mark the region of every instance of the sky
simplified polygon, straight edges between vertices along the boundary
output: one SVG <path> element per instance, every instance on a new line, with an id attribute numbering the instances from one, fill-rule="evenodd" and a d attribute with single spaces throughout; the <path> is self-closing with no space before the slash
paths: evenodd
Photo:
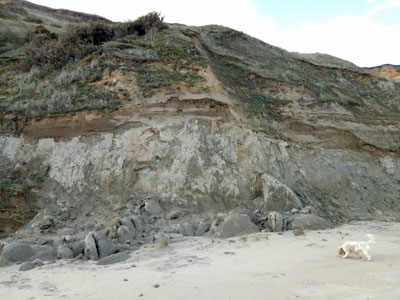
<path id="1" fill-rule="evenodd" d="M 201 25 L 216 24 L 226 26 L 244 32 L 265 42 L 294 52 L 311 53 L 319 52 L 329 54 L 352 62 L 361 67 L 369 67 L 387 64 L 400 65 L 400 0 L 221 0 L 203 0 L 199 1 L 181 0 L 106 0 L 30 0 L 32 2 L 54 8 L 62 8 L 99 15 L 114 21 L 123 21 L 132 20 L 151 11 L 159 11 L 164 17 L 166 22 L 190 25 Z"/>

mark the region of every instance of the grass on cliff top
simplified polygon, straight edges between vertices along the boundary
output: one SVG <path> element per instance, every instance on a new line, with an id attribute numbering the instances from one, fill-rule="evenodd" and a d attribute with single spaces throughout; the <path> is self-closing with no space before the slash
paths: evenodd
<path id="1" fill-rule="evenodd" d="M 227 87 L 232 97 L 239 99 L 238 105 L 246 106 L 249 101 L 254 93 L 274 98 L 272 83 L 276 83 L 277 88 L 284 86 L 291 88 L 301 87 L 308 92 L 312 102 L 317 104 L 332 101 L 357 115 L 368 115 L 373 118 L 379 112 L 386 114 L 392 114 L 398 112 L 400 108 L 400 83 L 383 83 L 367 74 L 364 70 L 349 62 L 325 54 L 307 54 L 291 53 L 277 47 L 272 46 L 245 34 L 228 28 L 213 25 L 198 28 L 204 48 L 207 52 L 210 63 L 219 80 Z M 272 113 L 280 111 L 276 106 L 270 108 Z M 253 112 L 258 110 L 257 105 L 255 110 L 253 105 L 247 106 Z"/>
<path id="2" fill-rule="evenodd" d="M 110 22 L 106 19 L 98 16 L 64 10 L 57 10 L 38 5 L 25 1 L 18 0 L 9 1 L 0 4 L 0 59 L 6 59 L 10 60 L 21 59 L 21 51 L 15 51 L 25 44 L 25 38 L 27 34 L 32 27 L 41 24 L 45 25 L 51 32 L 60 33 L 69 25 L 100 21 L 106 23 Z"/>
<path id="3" fill-rule="evenodd" d="M 118 68 L 122 64 L 130 70 L 135 72 L 140 91 L 146 95 L 152 90 L 171 86 L 175 84 L 179 85 L 183 84 L 188 87 L 194 86 L 197 83 L 204 81 L 204 79 L 199 73 L 200 68 L 207 66 L 207 59 L 198 52 L 190 37 L 186 36 L 181 27 L 171 26 L 169 28 L 158 32 L 152 39 L 146 36 L 141 36 L 134 34 L 118 38 L 104 44 L 103 49 L 112 56 L 118 58 L 120 61 L 114 61 L 116 65 L 114 68 Z"/>
<path id="4" fill-rule="evenodd" d="M 0 110 L 30 116 L 39 116 L 47 114 L 61 114 L 84 109 L 114 110 L 120 103 L 117 94 L 92 83 L 102 77 L 106 70 L 133 71 L 141 93 L 146 96 L 155 90 L 165 87 L 184 85 L 190 87 L 205 80 L 199 74 L 200 69 L 209 66 L 239 107 L 253 115 L 265 115 L 279 120 L 281 106 L 287 104 L 287 100 L 277 98 L 279 86 L 291 88 L 302 87 L 308 94 L 313 103 L 324 103 L 332 101 L 355 113 L 366 112 L 398 112 L 400 107 L 400 84 L 385 88 L 377 81 L 372 81 L 364 71 L 350 63 L 327 55 L 291 53 L 277 47 L 272 46 L 245 34 L 225 27 L 213 25 L 200 27 L 190 27 L 182 25 L 171 24 L 147 34 L 142 32 L 141 22 L 118 23 L 101 27 L 104 33 L 109 35 L 98 44 L 88 42 L 93 31 L 83 31 L 88 37 L 82 46 L 77 38 L 78 47 L 64 47 L 50 37 L 45 37 L 49 47 L 58 46 L 54 49 L 62 52 L 63 57 L 53 62 L 52 57 L 47 57 L 48 61 L 44 64 L 41 56 L 34 57 L 39 65 L 27 72 L 21 72 L 15 76 L 10 76 L 12 72 L 0 74 Z M 65 24 L 80 16 L 72 13 L 58 23 L 54 23 L 52 12 L 40 9 L 37 13 L 31 12 L 36 8 L 24 7 L 15 17 L 0 18 L 0 24 L 9 24 L 0 28 L 0 65 L 7 65 L 12 60 L 20 60 L 23 55 L 22 46 L 27 41 L 13 31 L 22 33 L 33 26 L 42 18 L 51 35 L 58 32 L 61 37 Z M 98 61 L 98 67 L 92 67 L 91 62 L 95 56 Z M 49 53 L 46 49 L 42 49 L 44 54 Z M 36 71 L 42 67 L 42 74 Z M 91 78 L 94 72 L 97 79 Z"/>
<path id="5" fill-rule="evenodd" d="M 111 111 L 117 108 L 120 103 L 119 99 L 114 92 L 107 90 L 100 86 L 89 83 L 100 78 L 104 68 L 95 61 L 93 63 L 84 67 L 74 65 L 68 66 L 60 71 L 49 74 L 43 78 L 38 70 L 33 69 L 28 73 L 23 73 L 12 77 L 8 84 L 14 87 L 6 96 L 1 96 L 0 109 L 8 113 L 18 114 L 30 117 L 37 117 L 50 114 L 62 114 L 82 110 L 90 110 Z"/>

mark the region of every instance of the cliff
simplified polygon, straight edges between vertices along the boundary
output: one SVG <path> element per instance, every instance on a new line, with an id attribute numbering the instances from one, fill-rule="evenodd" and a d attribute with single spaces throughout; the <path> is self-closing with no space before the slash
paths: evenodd
<path id="1" fill-rule="evenodd" d="M 190 27 L 178 24 L 169 24 L 152 34 L 116 36 L 98 46 L 88 54 L 44 75 L 36 70 L 19 71 L 16 67 L 24 57 L 4 58 L 1 67 L 1 108 L 0 164 L 3 171 L 2 198 L 10 199 L 13 190 L 19 192 L 34 219 L 20 233 L 40 233 L 40 221 L 50 216 L 55 229 L 70 233 L 107 223 L 115 215 L 123 216 L 141 213 L 146 202 L 157 203 L 166 214 L 177 210 L 197 224 L 205 217 L 235 210 L 246 212 L 262 228 L 269 212 L 276 211 L 285 215 L 289 224 L 296 213 L 308 207 L 317 215 L 334 223 L 357 219 L 399 220 L 400 204 L 399 193 L 400 171 L 399 151 L 400 137 L 400 84 L 396 79 L 357 67 L 351 63 L 321 54 L 309 55 L 288 52 L 231 29 L 219 26 Z M 155 230 L 171 230 L 164 216 L 150 222 Z"/>

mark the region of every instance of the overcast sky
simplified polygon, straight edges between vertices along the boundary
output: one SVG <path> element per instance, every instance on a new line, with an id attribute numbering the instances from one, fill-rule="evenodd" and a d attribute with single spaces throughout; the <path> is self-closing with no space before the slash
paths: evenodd
<path id="1" fill-rule="evenodd" d="M 193 25 L 217 24 L 227 26 L 239 30 L 273 45 L 292 51 L 307 53 L 317 52 L 330 54 L 350 61 L 360 66 L 364 67 L 381 65 L 386 63 L 400 65 L 400 0 L 257 0 L 203 0 L 199 1 L 181 0 L 114 0 L 110 1 L 94 0 L 33 0 L 32 2 L 54 8 L 62 8 L 100 15 L 114 21 L 121 21 L 132 20 L 151 11 L 158 11 L 165 16 L 165 22 Z"/>

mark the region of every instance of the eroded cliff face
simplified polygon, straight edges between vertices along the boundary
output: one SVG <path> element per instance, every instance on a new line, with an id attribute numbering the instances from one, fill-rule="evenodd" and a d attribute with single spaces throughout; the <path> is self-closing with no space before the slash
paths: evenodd
<path id="1" fill-rule="evenodd" d="M 51 226 L 74 233 L 86 223 L 107 222 L 117 215 L 122 217 L 138 213 L 149 199 L 160 204 L 164 212 L 180 210 L 190 215 L 224 212 L 240 209 L 266 218 L 269 212 L 296 212 L 308 206 L 315 214 L 336 223 L 351 219 L 368 219 L 399 220 L 400 206 L 400 162 L 399 158 L 400 132 L 400 83 L 369 74 L 351 64 L 330 58 L 329 64 L 324 64 L 324 57 L 297 56 L 228 29 L 212 26 L 197 28 L 173 25 L 161 35 L 157 48 L 145 41 L 123 41 L 106 46 L 87 60 L 86 64 L 97 66 L 106 60 L 113 69 L 101 70 L 96 79 L 80 83 L 89 86 L 101 86 L 117 95 L 122 103 L 115 111 L 85 111 L 35 118 L 12 114 L 1 116 L 0 162 L 6 179 L 1 187 L 2 196 L 18 190 L 19 207 L 29 207 L 29 217 L 26 210 L 13 210 L 21 224 L 35 218 L 19 232 L 25 236 L 49 227 L 43 220 L 52 220 Z M 177 46 L 172 47 L 168 42 L 177 40 Z M 147 53 L 145 57 L 137 58 L 137 53 Z"/>
<path id="2" fill-rule="evenodd" d="M 384 65 L 370 68 L 366 68 L 366 71 L 376 76 L 384 78 L 390 80 L 398 82 L 400 82 L 400 66 L 388 65 Z"/>
<path id="3" fill-rule="evenodd" d="M 319 216 L 338 222 L 348 219 L 398 219 L 400 208 L 399 202 L 400 162 L 395 148 L 398 143 L 398 125 L 362 124 L 351 121 L 352 115 L 332 106 L 326 106 L 306 112 L 300 109 L 301 103 L 296 104 L 296 109 L 282 108 L 282 113 L 291 115 L 277 125 L 283 140 L 261 129 L 254 120 L 243 121 L 240 114 L 229 102 L 229 97 L 222 93 L 188 95 L 176 94 L 166 100 L 164 94 L 152 98 L 153 104 L 130 104 L 111 114 L 84 113 L 32 120 L 25 123 L 20 136 L 4 135 L 0 137 L 0 153 L 11 169 L 23 165 L 35 167 L 40 175 L 40 183 L 30 190 L 39 212 L 33 222 L 39 222 L 46 214 L 61 219 L 59 226 L 72 226 L 89 220 L 110 219 L 114 214 L 127 215 L 142 205 L 146 199 L 156 199 L 165 210 L 182 209 L 191 213 L 224 212 L 240 207 L 253 211 L 274 211 L 285 212 L 311 205 Z"/>

